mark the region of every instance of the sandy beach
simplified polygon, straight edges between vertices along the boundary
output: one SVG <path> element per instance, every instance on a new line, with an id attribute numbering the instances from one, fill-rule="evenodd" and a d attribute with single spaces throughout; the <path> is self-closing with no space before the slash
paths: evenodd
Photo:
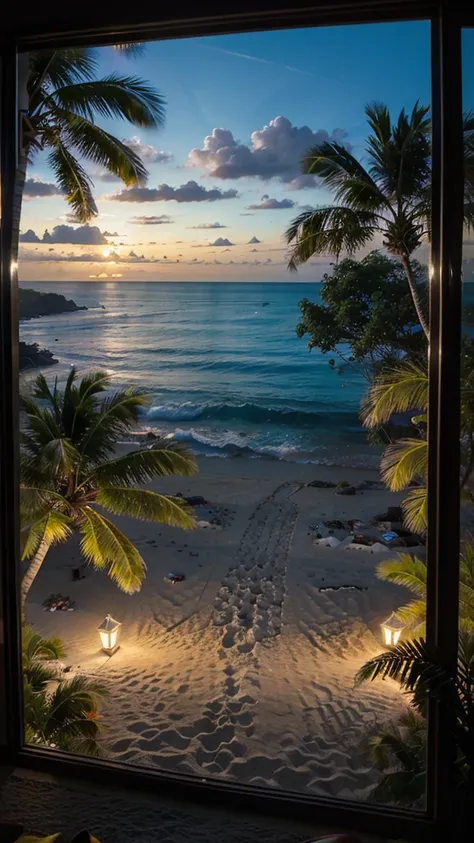
<path id="1" fill-rule="evenodd" d="M 335 468 L 262 459 L 202 457 L 196 478 L 165 478 L 150 487 L 165 493 L 203 496 L 210 504 L 196 509 L 199 520 L 216 523 L 191 531 L 117 518 L 148 564 L 147 578 L 139 595 L 124 595 L 104 574 L 89 570 L 84 580 L 72 581 L 72 569 L 81 563 L 77 539 L 51 550 L 31 590 L 27 607 L 28 621 L 44 635 L 59 635 L 66 644 L 69 675 L 80 673 L 100 681 L 109 692 L 101 707 L 104 756 L 160 769 L 344 798 L 364 799 L 379 776 L 369 764 L 365 750 L 365 737 L 379 726 L 397 718 L 407 704 L 397 685 L 387 680 L 354 688 L 354 677 L 361 664 L 382 649 L 380 622 L 407 597 L 405 591 L 375 578 L 375 565 L 395 552 L 350 551 L 346 542 L 335 548 L 314 545 L 319 526 L 332 519 L 368 521 L 403 498 L 378 487 L 349 496 L 336 495 L 333 488 L 317 488 L 305 485 L 314 480 L 329 482 L 379 480 L 377 473 L 367 469 Z M 97 627 L 108 612 L 122 622 L 120 650 L 110 659 L 100 650 Z M 77 604 L 74 612 L 45 612 L 41 604 L 52 592 L 70 596 Z M 169 572 L 185 574 L 184 581 L 173 584 L 165 578 Z"/>

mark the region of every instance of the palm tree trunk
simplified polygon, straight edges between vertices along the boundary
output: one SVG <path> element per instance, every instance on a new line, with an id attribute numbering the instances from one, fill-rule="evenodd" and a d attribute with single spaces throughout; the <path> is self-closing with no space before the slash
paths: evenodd
<path id="1" fill-rule="evenodd" d="M 36 553 L 32 559 L 21 581 L 21 612 L 22 622 L 26 623 L 26 602 L 29 591 L 42 565 L 47 553 L 51 546 L 51 542 L 43 539 L 40 544 Z"/>
<path id="2" fill-rule="evenodd" d="M 416 283 L 414 278 L 411 264 L 408 255 L 401 255 L 401 262 L 406 274 L 412 298 L 419 321 L 428 342 L 430 338 L 428 322 L 426 320 L 416 287 Z"/>

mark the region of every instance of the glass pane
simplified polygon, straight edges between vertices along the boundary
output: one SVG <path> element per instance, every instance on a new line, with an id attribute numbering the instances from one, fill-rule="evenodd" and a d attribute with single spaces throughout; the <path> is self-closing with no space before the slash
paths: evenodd
<path id="1" fill-rule="evenodd" d="M 29 159 L 24 175 L 20 256 L 20 297 L 23 410 L 22 538 L 27 741 L 167 771 L 326 796 L 421 806 L 424 792 L 424 728 L 407 707 L 407 697 L 393 680 L 354 683 L 360 669 L 387 646 L 418 633 L 424 606 L 399 611 L 412 597 L 398 582 L 417 566 L 424 577 L 426 440 L 426 302 L 430 165 L 429 23 L 402 23 L 256 33 L 150 43 L 139 49 L 60 50 L 29 55 L 29 107 L 22 126 Z M 387 56 L 395 56 L 404 43 L 404 61 L 387 74 Z M 410 750 L 410 769 L 392 748 L 396 741 Z"/>

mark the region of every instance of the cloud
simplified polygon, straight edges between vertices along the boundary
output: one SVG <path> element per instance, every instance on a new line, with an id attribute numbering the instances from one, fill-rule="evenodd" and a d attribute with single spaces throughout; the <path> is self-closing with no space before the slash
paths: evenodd
<path id="1" fill-rule="evenodd" d="M 167 214 L 156 216 L 134 216 L 128 221 L 133 224 L 142 225 L 154 225 L 169 224 L 174 223 L 174 220 Z"/>
<path id="2" fill-rule="evenodd" d="M 232 246 L 234 245 L 231 241 L 226 238 L 222 238 L 218 237 L 214 242 L 210 244 L 211 246 L 224 247 Z"/>
<path id="3" fill-rule="evenodd" d="M 20 235 L 20 242 L 27 243 L 69 244 L 82 245 L 102 245 L 108 242 L 104 233 L 103 234 L 97 226 L 80 226 L 75 228 L 67 225 L 58 225 L 53 228 L 51 233 L 46 229 L 42 238 L 38 237 L 31 229 Z"/>
<path id="4" fill-rule="evenodd" d="M 41 241 L 40 239 L 32 229 L 28 229 L 25 233 L 20 233 L 19 238 L 19 242 L 28 243 L 40 243 Z"/>
<path id="5" fill-rule="evenodd" d="M 64 192 L 56 184 L 42 181 L 38 178 L 30 178 L 25 181 L 23 193 L 24 196 L 30 198 L 58 195 Z"/>
<path id="6" fill-rule="evenodd" d="M 161 184 L 156 188 L 136 187 L 122 190 L 106 198 L 113 201 L 142 203 L 160 201 L 175 201 L 180 203 L 210 201 L 211 202 L 219 200 L 234 198 L 238 196 L 237 190 L 231 189 L 224 191 L 218 188 L 206 188 L 191 179 L 187 183 L 175 188 L 167 184 Z"/>
<path id="7" fill-rule="evenodd" d="M 100 181 L 106 183 L 120 183 L 121 179 L 114 174 L 106 170 L 97 170 L 93 172 L 93 181 Z"/>
<path id="8" fill-rule="evenodd" d="M 249 245 L 258 244 L 261 242 L 256 236 L 253 236 L 248 242 Z"/>
<path id="9" fill-rule="evenodd" d="M 271 198 L 266 195 L 264 195 L 261 202 L 257 204 L 252 204 L 247 207 L 253 210 L 266 210 L 287 209 L 295 207 L 295 202 L 293 200 L 285 198 L 281 200 Z"/>
<path id="10" fill-rule="evenodd" d="M 210 229 L 220 229 L 227 228 L 227 226 L 222 224 L 218 222 L 212 223 L 204 223 L 192 226 L 186 227 L 189 229 L 201 229 L 205 230 Z"/>
<path id="11" fill-rule="evenodd" d="M 224 179 L 236 179 L 253 176 L 263 180 L 276 178 L 296 189 L 316 185 L 316 180 L 313 175 L 301 175 L 300 162 L 309 149 L 326 141 L 342 142 L 347 133 L 342 129 L 336 129 L 330 134 L 324 129 L 314 131 L 307 126 L 293 126 L 290 120 L 282 115 L 274 119 L 267 125 L 251 134 L 249 145 L 238 143 L 229 129 L 214 128 L 211 134 L 206 137 L 202 148 L 193 148 L 189 154 L 188 163 L 192 166 L 205 169 L 210 177 Z"/>
<path id="12" fill-rule="evenodd" d="M 254 216 L 254 214 L 252 213 L 240 213 L 240 216 Z"/>
<path id="13" fill-rule="evenodd" d="M 132 138 L 123 140 L 123 143 L 139 156 L 145 163 L 170 163 L 173 159 L 173 155 L 157 149 L 151 145 L 146 144 L 137 136 L 133 136 Z"/>

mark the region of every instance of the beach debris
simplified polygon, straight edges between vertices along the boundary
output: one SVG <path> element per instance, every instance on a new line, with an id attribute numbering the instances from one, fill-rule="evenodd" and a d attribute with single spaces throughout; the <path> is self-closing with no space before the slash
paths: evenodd
<path id="1" fill-rule="evenodd" d="M 387 542 L 390 542 L 391 540 L 399 538 L 399 536 L 397 532 L 393 531 L 389 531 L 382 535 L 382 539 Z"/>
<path id="2" fill-rule="evenodd" d="M 336 487 L 335 494 L 338 495 L 355 495 L 356 493 L 356 489 L 354 486 L 348 485 L 341 485 L 340 483 L 340 485 Z"/>
<path id="3" fill-rule="evenodd" d="M 173 584 L 184 581 L 186 578 L 185 574 L 181 573 L 175 573 L 169 572 L 171 573 L 166 574 L 164 578 L 165 581 L 169 581 Z"/>
<path id="4" fill-rule="evenodd" d="M 320 480 L 313 480 L 315 481 L 310 481 L 306 483 L 306 487 L 311 487 L 323 489 L 336 488 L 337 484 L 333 482 Z"/>
<path id="5" fill-rule="evenodd" d="M 73 611 L 75 607 L 75 601 L 72 601 L 69 596 L 64 597 L 61 593 L 52 594 L 42 603 L 44 611 L 48 611 L 52 612 L 57 611 Z"/>
<path id="6" fill-rule="evenodd" d="M 387 551 L 387 546 L 384 544 L 380 542 L 374 542 L 374 543 L 371 548 L 373 553 Z"/>
<path id="7" fill-rule="evenodd" d="M 370 545 L 358 543 L 353 541 L 345 547 L 345 550 L 360 551 L 365 551 L 371 553 L 372 553 L 372 548 Z"/>
<path id="8" fill-rule="evenodd" d="M 367 591 L 369 587 L 363 587 L 363 586 L 343 584 L 338 586 L 322 586 L 318 588 L 319 592 L 333 591 L 348 590 Z"/>
<path id="9" fill-rule="evenodd" d="M 328 536 L 324 537 L 318 538 L 313 541 L 313 544 L 319 546 L 327 546 L 333 548 L 338 547 L 341 543 L 339 539 L 334 536 Z"/>
<path id="10" fill-rule="evenodd" d="M 199 528 L 204 529 L 218 530 L 222 529 L 221 526 L 215 523 L 208 521 L 204 520 L 200 520 L 196 522 L 196 523 Z"/>
<path id="11" fill-rule="evenodd" d="M 378 522 L 382 521 L 385 522 L 398 522 L 398 523 L 402 522 L 402 512 L 401 507 L 388 507 L 387 511 L 381 514 L 374 516 L 374 520 Z"/>
<path id="12" fill-rule="evenodd" d="M 332 529 L 344 530 L 347 529 L 347 523 L 351 526 L 351 522 L 343 522 L 337 519 L 334 519 L 323 522 L 326 527 Z"/>

